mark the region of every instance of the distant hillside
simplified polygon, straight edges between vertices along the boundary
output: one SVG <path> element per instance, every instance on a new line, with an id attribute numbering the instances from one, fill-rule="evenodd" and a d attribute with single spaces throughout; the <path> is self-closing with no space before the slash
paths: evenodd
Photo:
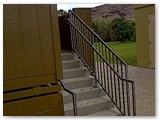
<path id="1" fill-rule="evenodd" d="M 92 9 L 92 19 L 95 20 L 93 19 L 104 18 L 112 17 L 115 18 L 124 18 L 133 20 L 135 16 L 135 12 L 132 4 L 104 4 L 106 5 L 97 6 L 93 8 Z"/>

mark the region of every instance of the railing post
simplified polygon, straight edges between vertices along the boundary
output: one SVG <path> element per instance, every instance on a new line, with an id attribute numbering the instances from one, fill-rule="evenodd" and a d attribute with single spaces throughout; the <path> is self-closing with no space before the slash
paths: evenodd
<path id="1" fill-rule="evenodd" d="M 73 110 L 74 116 L 77 116 L 78 115 L 77 108 L 76 98 L 76 94 L 71 91 L 72 90 L 67 89 L 63 82 L 62 81 L 61 79 L 60 82 L 60 83 L 63 89 L 67 92 L 72 95 L 73 106 Z"/>
<path id="2" fill-rule="evenodd" d="M 76 94 L 73 94 L 72 96 L 73 102 L 74 114 L 74 116 L 77 116 L 78 115 L 77 110 L 76 98 Z"/>

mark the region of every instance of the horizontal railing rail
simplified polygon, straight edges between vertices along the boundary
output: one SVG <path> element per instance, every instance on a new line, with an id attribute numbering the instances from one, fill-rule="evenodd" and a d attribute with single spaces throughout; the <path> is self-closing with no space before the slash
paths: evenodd
<path id="1" fill-rule="evenodd" d="M 95 78 L 95 79 L 106 93 L 118 109 L 122 115 L 131 115 L 135 116 L 136 114 L 135 90 L 135 82 L 127 79 L 127 66 L 125 62 L 118 57 L 117 58 L 117 54 L 114 54 L 114 51 L 112 51 L 107 45 L 107 51 L 103 50 L 106 49 L 106 48 L 103 42 L 98 42 L 96 33 L 94 33 L 89 29 L 84 28 L 87 26 L 73 11 L 70 11 L 68 20 L 70 24 L 71 36 L 72 47 L 73 49 L 82 61 L 87 67 L 91 73 Z M 87 64 L 87 60 L 92 60 L 90 59 L 95 59 L 95 71 L 93 72 L 92 68 Z M 93 52 L 94 53 L 94 57 L 88 54 L 88 50 Z M 84 55 L 85 57 L 88 56 L 84 60 Z M 113 53 L 112 56 L 111 58 L 111 53 Z M 124 66 L 124 71 L 122 66 Z M 102 43 L 101 44 L 101 45 L 98 44 Z M 103 48 L 102 46 L 103 43 Z M 108 52 L 109 54 L 106 53 Z M 116 59 L 113 58 L 115 57 Z"/>
<path id="2" fill-rule="evenodd" d="M 73 108 L 74 116 L 77 116 L 78 115 L 77 110 L 76 96 L 76 94 L 67 88 L 63 82 L 62 81 L 61 79 L 60 83 L 63 89 L 64 90 L 70 94 L 72 95 Z"/>

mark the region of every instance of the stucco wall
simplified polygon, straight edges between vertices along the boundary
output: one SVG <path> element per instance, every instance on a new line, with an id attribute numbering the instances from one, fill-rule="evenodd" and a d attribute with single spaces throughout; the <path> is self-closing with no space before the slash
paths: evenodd
<path id="1" fill-rule="evenodd" d="M 155 14 L 155 5 L 134 5 L 135 13 L 136 13 L 135 17 L 136 23 L 136 37 L 137 53 L 137 66 L 144 67 L 145 67 L 149 68 L 150 66 L 150 60 L 149 39 L 149 24 L 148 15 Z"/>

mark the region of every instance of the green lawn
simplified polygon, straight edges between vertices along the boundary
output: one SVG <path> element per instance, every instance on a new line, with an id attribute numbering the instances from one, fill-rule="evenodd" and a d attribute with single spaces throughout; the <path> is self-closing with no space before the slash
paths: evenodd
<path id="1" fill-rule="evenodd" d="M 129 65 L 135 66 L 137 65 L 136 50 L 136 42 L 128 42 L 124 43 L 118 42 L 107 42 L 107 43 L 120 57 Z"/>

